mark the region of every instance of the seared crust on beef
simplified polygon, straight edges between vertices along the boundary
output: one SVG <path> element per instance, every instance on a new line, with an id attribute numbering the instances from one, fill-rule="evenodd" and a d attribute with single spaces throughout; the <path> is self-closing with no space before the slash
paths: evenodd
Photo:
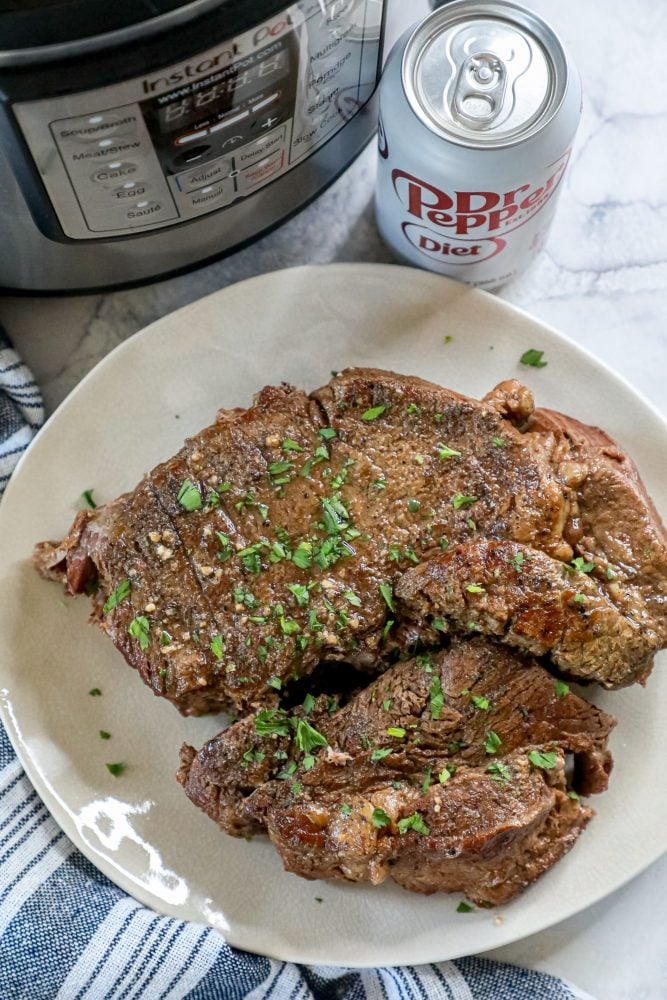
<path id="1" fill-rule="evenodd" d="M 423 892 L 462 890 L 478 902 L 505 902 L 551 866 L 570 846 L 593 813 L 566 793 L 562 754 L 574 754 L 573 783 L 582 794 L 604 790 L 612 762 L 605 745 L 614 720 L 571 692 L 557 691 L 552 676 L 533 662 L 478 638 L 434 655 L 394 666 L 333 715 L 324 697 L 317 700 L 306 719 L 328 742 L 308 765 L 293 738 L 297 720 L 306 718 L 303 709 L 278 717 L 285 731 L 264 736 L 257 732 L 256 717 L 247 717 L 213 739 L 199 753 L 184 745 L 179 779 L 189 797 L 228 833 L 244 836 L 266 828 L 288 869 L 309 878 L 337 878 L 378 882 L 389 876 L 407 888 Z M 537 747 L 555 753 L 554 766 L 545 771 L 531 764 L 526 754 Z M 400 832 L 399 821 L 419 812 L 429 832 Z M 392 822 L 380 828 L 372 823 L 373 809 L 383 809 Z M 489 731 L 500 741 L 494 754 L 487 747 Z M 443 695 L 440 709 L 432 700 L 439 691 Z"/>
<path id="2" fill-rule="evenodd" d="M 407 597 L 393 617 L 399 639 L 421 635 L 408 590 L 444 548 L 508 542 L 536 552 L 550 580 L 558 578 L 558 566 L 579 557 L 595 563 L 595 575 L 577 584 L 591 604 L 570 614 L 568 601 L 556 611 L 569 614 L 563 635 L 580 641 L 595 635 L 595 657 L 547 640 L 563 630 L 544 621 L 527 646 L 552 656 L 567 672 L 616 687 L 647 676 L 654 651 L 667 643 L 667 560 L 664 530 L 628 458 L 600 432 L 548 411 L 533 411 L 532 393 L 519 382 L 504 382 L 479 402 L 420 379 L 372 369 L 346 370 L 310 396 L 288 386 L 264 388 L 250 409 L 221 411 L 213 425 L 187 441 L 178 454 L 149 473 L 135 490 L 106 505 L 79 515 L 65 541 L 38 545 L 34 563 L 45 576 L 62 579 L 71 594 L 99 584 L 92 616 L 157 695 L 168 697 L 185 715 L 226 708 L 242 712 L 277 704 L 277 686 L 310 673 L 319 662 L 344 660 L 372 672 L 380 668 L 392 643 L 383 639 L 393 588 Z M 505 612 L 488 615 L 488 631 L 516 638 L 511 601 Z M 466 594 L 442 615 L 450 632 L 463 629 Z M 177 498 L 187 481 L 198 492 L 202 507 L 187 511 Z M 432 565 L 476 567 L 480 548 Z M 132 584 L 129 596 L 105 613 L 104 602 L 124 580 Z M 137 616 L 147 621 L 148 644 L 127 633 Z M 510 596 L 521 601 L 522 580 Z"/>
<path id="3" fill-rule="evenodd" d="M 437 641 L 438 632 L 475 630 L 539 656 L 548 654 L 562 672 L 584 680 L 594 679 L 606 687 L 617 688 L 645 676 L 661 641 L 654 629 L 644 627 L 641 613 L 634 618 L 622 613 L 609 596 L 601 568 L 596 565 L 588 574 L 532 548 L 512 542 L 496 542 L 481 538 L 456 547 L 406 572 L 395 588 L 402 615 L 432 628 L 431 642 Z"/>

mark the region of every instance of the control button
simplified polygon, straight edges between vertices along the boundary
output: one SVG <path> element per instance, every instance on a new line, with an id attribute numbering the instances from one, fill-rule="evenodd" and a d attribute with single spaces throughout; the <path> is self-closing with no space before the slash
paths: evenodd
<path id="1" fill-rule="evenodd" d="M 255 134 L 261 134 L 269 131 L 284 120 L 286 116 L 286 110 L 284 106 L 273 108 L 257 117 L 250 126 L 250 131 Z"/>
<path id="2" fill-rule="evenodd" d="M 259 185 L 264 183 L 282 170 L 285 160 L 285 151 L 282 148 L 269 156 L 262 159 L 257 163 L 243 170 L 237 180 L 239 192 L 247 192 Z"/>
<path id="3" fill-rule="evenodd" d="M 208 185 L 189 195 L 188 200 L 188 204 L 194 209 L 208 209 L 222 206 L 231 202 L 234 197 L 234 187 L 232 179 L 229 178 L 214 185 Z"/>
<path id="4" fill-rule="evenodd" d="M 179 189 L 184 192 L 192 191 L 228 177 L 232 168 L 231 159 L 225 158 L 210 161 L 206 164 L 189 171 L 177 175 L 176 180 Z"/>
<path id="5" fill-rule="evenodd" d="M 209 133 L 216 133 L 249 118 L 249 110 L 244 110 L 243 112 L 230 114 L 209 129 Z"/>
<path id="6" fill-rule="evenodd" d="M 211 149 L 211 145 L 200 145 L 191 148 L 179 154 L 174 161 L 177 166 L 185 166 L 196 163 L 202 160 L 204 156 L 209 153 Z"/>
<path id="7" fill-rule="evenodd" d="M 209 131 L 205 129 L 193 133 L 189 133 L 182 135 L 175 139 L 175 145 L 180 146 L 186 145 L 194 141 L 205 138 Z"/>
<path id="8" fill-rule="evenodd" d="M 129 162 L 116 161 L 112 161 L 91 175 L 91 180 L 95 183 L 100 184 L 106 187 L 113 187 L 124 180 L 137 174 L 139 168 L 137 164 Z"/>
<path id="9" fill-rule="evenodd" d="M 131 112 L 124 115 L 122 111 L 108 111 L 69 119 L 58 124 L 56 130 L 57 136 L 62 142 L 94 143 L 105 137 L 118 137 L 130 135 L 135 133 L 139 124 L 137 115 Z"/>
<path id="10" fill-rule="evenodd" d="M 257 140 L 241 149 L 236 151 L 236 163 L 241 167 L 245 167 L 253 165 L 263 159 L 283 146 L 286 135 L 286 128 L 283 126 L 272 132 L 262 136 Z"/>
<path id="11" fill-rule="evenodd" d="M 252 106 L 252 112 L 256 113 L 268 107 L 277 101 L 281 97 L 281 92 L 277 91 L 271 95 Z"/>
<path id="12" fill-rule="evenodd" d="M 131 225 L 136 225 L 147 224 L 167 213 L 168 210 L 162 202 L 158 201 L 141 200 L 128 207 L 125 211 L 125 217 Z"/>
<path id="13" fill-rule="evenodd" d="M 144 181 L 126 181 L 113 191 L 114 197 L 120 200 L 129 198 L 134 199 L 145 194 L 150 186 Z"/>
<path id="14" fill-rule="evenodd" d="M 222 149 L 229 148 L 234 148 L 240 143 L 245 142 L 245 137 L 240 134 L 236 134 L 226 139 L 222 144 Z"/>

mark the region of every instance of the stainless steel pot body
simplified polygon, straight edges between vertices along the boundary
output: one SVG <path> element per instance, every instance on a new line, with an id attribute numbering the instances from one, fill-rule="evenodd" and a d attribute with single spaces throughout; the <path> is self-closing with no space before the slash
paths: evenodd
<path id="1" fill-rule="evenodd" d="M 397 0 L 303 0 L 289 5 L 271 0 L 253 15 L 231 0 L 235 13 L 227 17 L 225 0 L 193 0 L 163 15 L 98 36 L 0 53 L 0 82 L 4 95 L 0 118 L 0 209 L 4 232 L 0 247 L 0 287 L 43 292 L 94 289 L 150 280 L 191 267 L 241 245 L 280 223 L 318 194 L 345 169 L 375 132 L 377 113 L 375 94 L 383 57 L 403 29 L 428 10 L 428 3 Z"/>

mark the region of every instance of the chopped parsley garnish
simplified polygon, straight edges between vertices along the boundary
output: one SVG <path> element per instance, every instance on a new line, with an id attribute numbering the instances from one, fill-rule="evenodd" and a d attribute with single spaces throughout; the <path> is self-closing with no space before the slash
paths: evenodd
<path id="1" fill-rule="evenodd" d="M 340 807 L 340 811 L 343 815 L 348 816 L 352 813 L 352 807 L 348 804 L 343 803 Z"/>
<path id="2" fill-rule="evenodd" d="M 220 545 L 220 549 L 217 554 L 217 557 L 219 561 L 223 562 L 230 558 L 234 551 L 234 549 L 228 535 L 221 531 L 216 531 L 215 534 Z"/>
<path id="3" fill-rule="evenodd" d="M 222 635 L 216 634 L 210 639 L 210 648 L 216 659 L 221 660 L 224 655 L 224 643 Z"/>
<path id="4" fill-rule="evenodd" d="M 417 665 L 429 674 L 433 672 L 432 662 L 431 657 L 429 653 L 427 653 L 416 656 L 415 661 Z"/>
<path id="5" fill-rule="evenodd" d="M 377 762 L 383 759 L 389 755 L 394 752 L 391 748 L 378 748 L 372 752 L 370 758 L 371 762 Z"/>
<path id="6" fill-rule="evenodd" d="M 546 751 L 530 750 L 527 755 L 531 764 L 545 770 L 550 770 L 557 766 L 558 759 L 558 754 L 554 751 Z"/>
<path id="7" fill-rule="evenodd" d="M 518 551 L 511 560 L 512 564 L 517 572 L 521 572 L 525 559 L 524 553 L 522 551 Z"/>
<path id="8" fill-rule="evenodd" d="M 407 503 L 408 510 L 412 513 L 416 513 L 421 507 L 421 502 L 415 499 L 409 499 Z"/>
<path id="9" fill-rule="evenodd" d="M 311 754 L 304 756 L 302 764 L 304 771 L 308 771 L 308 770 L 312 769 L 315 764 L 315 757 Z"/>
<path id="10" fill-rule="evenodd" d="M 376 807 L 373 811 L 371 818 L 372 825 L 377 828 L 383 828 L 391 823 L 391 819 L 382 808 Z"/>
<path id="11" fill-rule="evenodd" d="M 106 767 L 109 772 L 115 777 L 119 777 L 125 770 L 127 766 L 124 762 L 117 762 L 115 763 L 106 763 Z"/>
<path id="12" fill-rule="evenodd" d="M 460 901 L 456 909 L 456 912 L 461 913 L 468 913 L 474 911 L 474 907 L 464 901 Z"/>
<path id="13" fill-rule="evenodd" d="M 182 483 L 177 496 L 177 501 L 186 511 L 191 512 L 202 509 L 202 498 L 199 488 L 188 478 Z"/>
<path id="14" fill-rule="evenodd" d="M 360 598 L 354 592 L 350 590 L 343 591 L 343 596 L 352 606 L 356 607 L 360 607 L 362 602 Z"/>
<path id="15" fill-rule="evenodd" d="M 285 635 L 290 636 L 295 634 L 300 631 L 300 626 L 293 618 L 287 618 L 283 613 L 280 617 L 280 625 L 282 630 Z"/>
<path id="16" fill-rule="evenodd" d="M 434 674 L 430 688 L 430 707 L 432 719 L 436 721 L 440 719 L 442 711 L 444 707 L 444 696 L 440 678 Z"/>
<path id="17" fill-rule="evenodd" d="M 444 338 L 444 344 L 448 344 L 452 342 L 453 338 L 452 335 L 445 335 Z"/>
<path id="18" fill-rule="evenodd" d="M 554 689 L 556 696 L 558 699 L 562 698 L 568 694 L 570 690 L 570 688 L 568 684 L 562 681 L 556 681 L 554 684 Z"/>
<path id="19" fill-rule="evenodd" d="M 286 460 L 270 462 L 267 469 L 272 485 L 279 487 L 289 482 L 291 478 L 291 473 L 294 468 L 294 463 Z"/>
<path id="20" fill-rule="evenodd" d="M 376 420 L 379 417 L 387 410 L 387 405 L 382 404 L 371 408 L 370 408 L 362 414 L 362 420 L 368 422 Z"/>
<path id="21" fill-rule="evenodd" d="M 321 503 L 323 511 L 323 519 L 325 529 L 329 535 L 337 535 L 348 527 L 350 523 L 350 515 L 338 496 L 333 496 L 335 497 L 322 499 Z"/>
<path id="22" fill-rule="evenodd" d="M 274 735 L 284 736 L 288 736 L 290 732 L 289 722 L 285 710 L 275 708 L 262 711 L 257 714 L 255 718 L 255 729 L 258 734 L 262 736 Z"/>
<path id="23" fill-rule="evenodd" d="M 402 727 L 389 727 L 386 731 L 388 735 L 398 739 L 404 739 L 406 735 L 406 730 Z"/>
<path id="24" fill-rule="evenodd" d="M 264 760 L 266 755 L 262 750 L 257 750 L 249 749 L 243 753 L 243 761 L 250 763 L 256 762 L 260 763 Z"/>
<path id="25" fill-rule="evenodd" d="M 472 695 L 472 701 L 473 705 L 479 710 L 488 712 L 491 708 L 491 702 L 485 697 L 476 695 Z"/>
<path id="26" fill-rule="evenodd" d="M 301 584 L 288 584 L 288 590 L 292 593 L 296 600 L 298 605 L 304 607 L 308 605 L 310 598 L 310 593 L 307 587 Z"/>
<path id="27" fill-rule="evenodd" d="M 578 793 L 573 790 L 571 790 L 567 793 L 569 798 L 575 801 L 579 801 L 580 797 Z"/>
<path id="28" fill-rule="evenodd" d="M 102 695 L 102 691 L 98 688 L 93 688 L 87 693 L 91 696 L 95 697 L 100 696 Z"/>
<path id="29" fill-rule="evenodd" d="M 438 773 L 438 779 L 439 783 L 443 784 L 447 782 L 452 775 L 452 773 L 447 766 L 443 770 Z"/>
<path id="30" fill-rule="evenodd" d="M 104 740 L 108 740 L 111 738 L 111 734 L 108 732 L 103 730 L 99 730 L 99 737 Z"/>
<path id="31" fill-rule="evenodd" d="M 439 547 L 445 552 L 449 547 L 449 539 L 445 536 L 441 536 L 438 542 Z"/>
<path id="32" fill-rule="evenodd" d="M 160 634 L 159 641 L 160 646 L 164 647 L 170 645 L 172 641 L 172 637 L 166 630 L 162 630 Z"/>
<path id="33" fill-rule="evenodd" d="M 92 496 L 94 490 L 88 489 L 83 491 L 81 495 L 85 502 L 87 506 L 91 509 L 96 509 L 97 505 Z"/>
<path id="34" fill-rule="evenodd" d="M 502 741 L 498 734 L 493 731 L 487 731 L 484 746 L 485 752 L 490 755 L 496 754 L 502 745 Z"/>
<path id="35" fill-rule="evenodd" d="M 610 566 L 606 570 L 606 579 L 611 580 L 615 578 L 615 576 L 614 572 Z"/>
<path id="36" fill-rule="evenodd" d="M 306 715 L 310 714 L 315 705 L 316 701 L 315 697 L 311 693 L 307 693 L 304 699 L 303 706 L 303 710 Z"/>
<path id="37" fill-rule="evenodd" d="M 292 794 L 297 795 L 301 794 L 302 789 L 302 785 L 299 781 L 294 781 L 290 787 Z"/>
<path id="38" fill-rule="evenodd" d="M 596 564 L 593 562 L 588 562 L 582 557 L 576 557 L 571 560 L 572 567 L 577 570 L 584 573 L 589 573 L 596 568 Z"/>
<path id="39" fill-rule="evenodd" d="M 106 614 L 115 608 L 130 595 L 131 589 L 131 584 L 129 579 L 124 579 L 112 593 L 108 597 L 103 607 L 103 613 Z"/>
<path id="40" fill-rule="evenodd" d="M 388 619 L 384 626 L 382 633 L 382 640 L 386 641 L 391 630 L 395 623 L 395 619 Z"/>
<path id="41" fill-rule="evenodd" d="M 506 783 L 510 781 L 512 777 L 511 771 L 509 769 L 506 764 L 499 760 L 495 760 L 487 766 L 486 771 L 490 774 L 492 779 L 501 783 Z"/>
<path id="42" fill-rule="evenodd" d="M 475 583 L 471 583 L 466 586 L 467 592 L 475 594 L 483 593 L 485 592 L 485 588 Z"/>
<path id="43" fill-rule="evenodd" d="M 287 780 L 293 775 L 296 770 L 297 766 L 296 762 L 292 761 L 282 770 L 278 773 L 277 778 L 280 780 Z"/>
<path id="44" fill-rule="evenodd" d="M 534 349 L 530 349 L 523 353 L 519 360 L 520 364 L 537 368 L 544 368 L 549 362 L 542 360 L 545 351 Z"/>
<path id="45" fill-rule="evenodd" d="M 505 439 L 499 436 L 494 436 L 492 439 L 493 444 L 497 447 L 503 447 L 506 443 Z"/>
<path id="46" fill-rule="evenodd" d="M 421 415 L 421 410 L 419 406 L 413 402 L 410 402 L 406 408 L 406 412 L 411 415 L 415 415 L 417 416 Z"/>
<path id="47" fill-rule="evenodd" d="M 294 439 L 288 438 L 282 441 L 281 445 L 281 449 L 286 452 L 302 452 L 303 450 L 302 446 L 300 445 Z"/>
<path id="48" fill-rule="evenodd" d="M 475 503 L 478 499 L 478 497 L 474 496 L 457 493 L 452 498 L 451 502 L 455 510 L 458 510 L 467 505 Z"/>
<path id="49" fill-rule="evenodd" d="M 302 569 L 307 569 L 312 566 L 313 556 L 313 547 L 311 542 L 303 541 L 299 543 L 292 555 L 292 560 L 296 566 Z"/>
<path id="50" fill-rule="evenodd" d="M 586 595 L 582 593 L 578 593 L 574 595 L 574 601 L 581 604 L 586 603 L 587 599 Z"/>
<path id="51" fill-rule="evenodd" d="M 336 430 L 330 427 L 321 428 L 318 432 L 319 436 L 324 440 L 329 440 L 337 436 Z"/>
<path id="52" fill-rule="evenodd" d="M 399 834 L 404 835 L 408 830 L 412 830 L 423 835 L 428 835 L 429 829 L 425 823 L 423 817 L 420 813 L 415 811 L 413 814 L 398 821 Z"/>
<path id="53" fill-rule="evenodd" d="M 375 489 L 379 490 L 383 490 L 386 488 L 386 484 L 387 480 L 383 477 L 384 478 L 379 478 L 373 481 L 372 485 Z"/>
<path id="54" fill-rule="evenodd" d="M 148 620 L 145 616 L 137 616 L 131 622 L 128 629 L 129 634 L 134 638 L 138 639 L 141 651 L 145 651 L 150 646 L 150 624 Z"/>
<path id="55" fill-rule="evenodd" d="M 477 526 L 475 521 L 471 518 L 469 518 L 467 522 L 467 524 L 468 528 L 472 531 L 476 531 L 477 530 Z"/>
<path id="56" fill-rule="evenodd" d="M 447 627 L 444 619 L 440 617 L 435 617 L 432 622 L 432 627 L 437 631 L 445 633 L 447 632 Z"/>
<path id="57" fill-rule="evenodd" d="M 306 754 L 310 753 L 315 747 L 319 747 L 326 746 L 328 741 L 324 735 L 319 732 L 304 719 L 299 719 L 296 728 L 295 741 L 299 749 Z"/>
<path id="58" fill-rule="evenodd" d="M 387 712 L 390 710 L 392 703 L 392 699 L 385 699 L 382 703 L 383 710 Z"/>
<path id="59" fill-rule="evenodd" d="M 281 690 L 282 686 L 282 681 L 280 677 L 273 675 L 268 679 L 267 684 L 271 687 L 276 690 Z"/>
<path id="60" fill-rule="evenodd" d="M 421 791 L 425 795 L 430 786 L 432 782 L 431 775 L 433 769 L 429 766 L 426 771 L 422 785 Z"/>
<path id="61" fill-rule="evenodd" d="M 457 457 L 461 457 L 461 452 L 447 445 L 443 444 L 438 444 L 438 457 L 443 460 L 449 458 Z"/>
<path id="62" fill-rule="evenodd" d="M 379 591 L 387 606 L 392 613 L 395 613 L 395 608 L 393 598 L 393 589 L 391 583 L 384 582 L 379 585 Z"/>

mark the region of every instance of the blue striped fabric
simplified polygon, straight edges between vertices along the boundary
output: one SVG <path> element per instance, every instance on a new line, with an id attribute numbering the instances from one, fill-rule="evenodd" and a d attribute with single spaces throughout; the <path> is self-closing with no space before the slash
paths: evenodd
<path id="1" fill-rule="evenodd" d="M 162 916 L 134 901 L 93 867 L 75 848 L 54 821 L 25 776 L 4 730 L 0 725 L 0 1000 L 202 1000 L 395 1000 L 587 1000 L 584 993 L 549 975 L 475 957 L 428 966 L 359 970 L 297 966 L 234 950 L 213 930 Z M 0 331 L 0 494 L 15 464 L 44 418 L 41 396 L 30 374 Z"/>
<path id="2" fill-rule="evenodd" d="M 4 331 L 0 327 L 0 497 L 18 461 L 36 432 L 44 421 L 44 410 L 41 393 L 34 380 L 31 373 L 15 352 Z"/>

